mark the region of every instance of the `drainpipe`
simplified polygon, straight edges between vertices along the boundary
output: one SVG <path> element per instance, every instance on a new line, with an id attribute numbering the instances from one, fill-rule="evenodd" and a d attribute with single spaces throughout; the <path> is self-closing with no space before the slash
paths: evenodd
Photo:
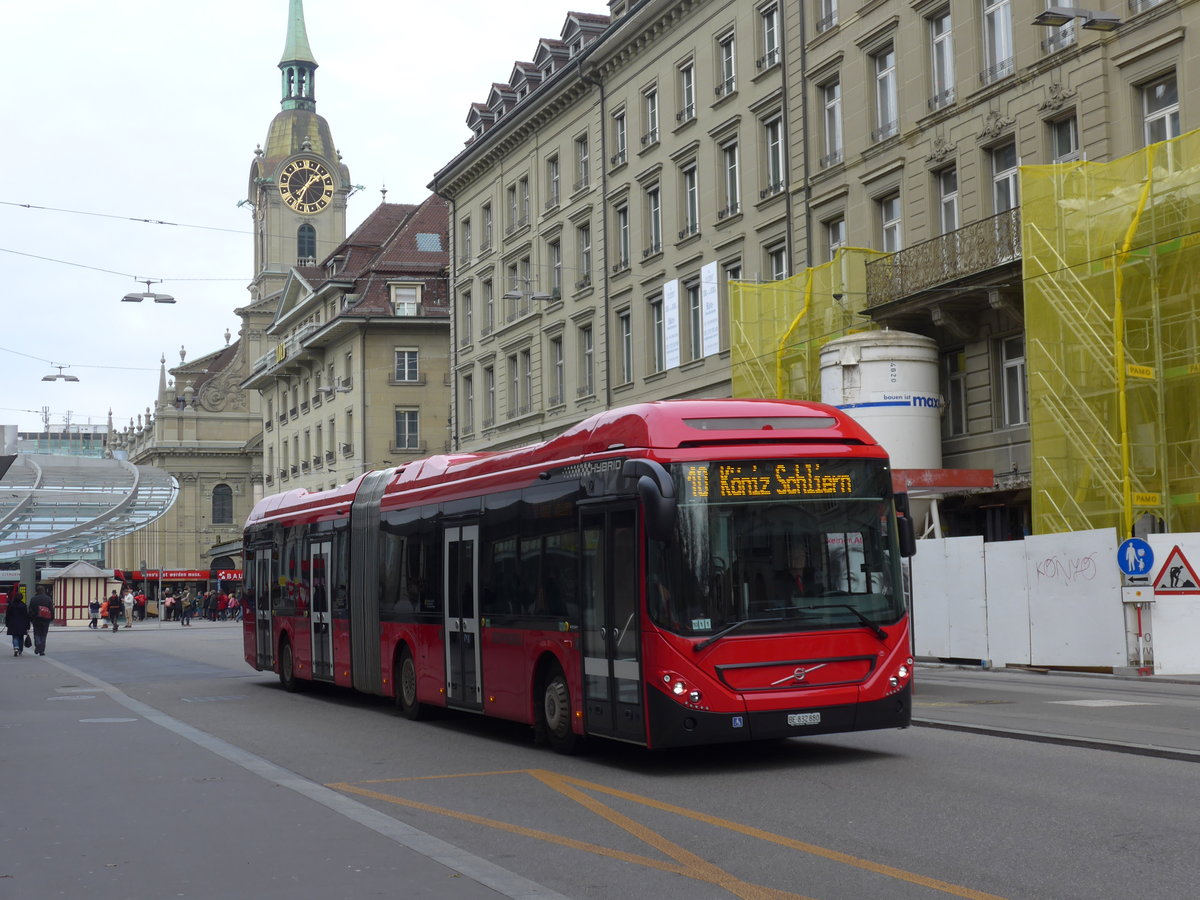
<path id="1" fill-rule="evenodd" d="M 806 251 L 805 256 L 805 268 L 813 267 L 811 197 L 809 124 L 808 93 L 803 81 L 806 68 L 806 47 L 804 37 L 806 33 L 806 10 L 807 4 L 799 3 L 800 63 L 801 92 L 800 99 L 802 123 L 802 187 L 804 210 L 804 222 Z M 787 55 L 785 51 L 781 59 L 783 70 L 783 106 L 785 118 L 790 108 L 788 84 Z M 791 192 L 789 190 L 788 201 L 789 242 L 792 239 Z M 785 127 L 789 126 L 785 119 Z"/>
<path id="2" fill-rule="evenodd" d="M 604 359 L 603 366 L 605 409 L 610 409 L 612 405 L 611 370 L 610 320 L 609 273 L 608 250 L 609 240 L 607 206 L 607 166 L 606 133 L 606 97 L 603 82 L 590 73 L 584 72 L 581 66 L 580 77 L 583 82 L 595 86 L 600 92 L 600 136 L 601 152 L 600 159 L 601 181 L 602 229 L 604 251 L 602 255 L 603 267 L 602 287 L 603 291 L 602 309 L 603 313 Z"/>
<path id="3" fill-rule="evenodd" d="M 457 404 L 457 340 L 456 289 L 458 257 L 457 252 L 457 230 L 454 226 L 457 221 L 456 205 L 454 200 L 439 192 L 436 175 L 432 184 L 432 193 L 446 202 L 450 208 L 449 218 L 450 228 L 449 233 L 455 236 L 455 240 L 450 242 L 449 277 L 447 281 L 447 295 L 450 317 L 450 344 L 448 357 L 450 388 L 449 420 L 448 424 L 451 438 L 451 449 L 455 451 L 459 450 L 459 435 L 455 425 Z"/>

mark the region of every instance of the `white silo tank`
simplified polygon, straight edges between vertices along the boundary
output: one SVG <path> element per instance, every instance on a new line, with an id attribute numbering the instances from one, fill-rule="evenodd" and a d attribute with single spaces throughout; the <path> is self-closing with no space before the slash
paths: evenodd
<path id="1" fill-rule="evenodd" d="M 845 411 L 864 427 L 888 452 L 894 469 L 942 468 L 938 355 L 936 341 L 921 335 L 897 331 L 873 331 L 850 335 L 830 341 L 820 351 L 821 401 Z"/>

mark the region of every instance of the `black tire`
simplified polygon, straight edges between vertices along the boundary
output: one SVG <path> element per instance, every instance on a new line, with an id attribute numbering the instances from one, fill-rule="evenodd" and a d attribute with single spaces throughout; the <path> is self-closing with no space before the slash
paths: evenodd
<path id="1" fill-rule="evenodd" d="M 281 685 L 288 693 L 296 693 L 299 689 L 299 681 L 295 676 L 294 657 L 289 640 L 285 639 L 280 643 L 278 662 L 278 674 Z"/>
<path id="2" fill-rule="evenodd" d="M 568 756 L 575 753 L 581 748 L 581 739 L 573 730 L 571 697 L 569 688 L 564 674 L 558 664 L 553 664 L 546 669 L 541 708 L 541 729 L 550 745 L 557 752 Z"/>
<path id="3" fill-rule="evenodd" d="M 426 717 L 426 707 L 417 700 L 417 673 L 414 659 L 408 648 L 404 646 L 394 667 L 393 676 L 394 705 L 397 713 L 410 720 L 416 720 Z"/>

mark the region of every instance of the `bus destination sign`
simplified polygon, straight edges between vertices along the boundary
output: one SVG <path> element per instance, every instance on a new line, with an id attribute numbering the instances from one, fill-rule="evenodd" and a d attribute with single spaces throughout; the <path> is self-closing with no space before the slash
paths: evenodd
<path id="1" fill-rule="evenodd" d="M 754 500 L 759 499 L 829 499 L 854 496 L 867 484 L 874 488 L 876 480 L 863 471 L 861 464 L 848 466 L 842 461 L 755 460 L 688 464 L 681 465 L 684 501 Z M 856 482 L 866 476 L 866 484 L 861 486 Z"/>

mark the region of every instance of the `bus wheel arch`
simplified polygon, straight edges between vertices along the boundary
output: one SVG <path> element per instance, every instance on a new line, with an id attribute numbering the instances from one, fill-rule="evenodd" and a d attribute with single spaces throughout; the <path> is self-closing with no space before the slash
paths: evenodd
<path id="1" fill-rule="evenodd" d="M 407 641 L 399 641 L 393 655 L 393 701 L 396 713 L 410 720 L 417 720 L 427 716 L 427 707 L 417 699 L 418 675 L 415 660 Z"/>

